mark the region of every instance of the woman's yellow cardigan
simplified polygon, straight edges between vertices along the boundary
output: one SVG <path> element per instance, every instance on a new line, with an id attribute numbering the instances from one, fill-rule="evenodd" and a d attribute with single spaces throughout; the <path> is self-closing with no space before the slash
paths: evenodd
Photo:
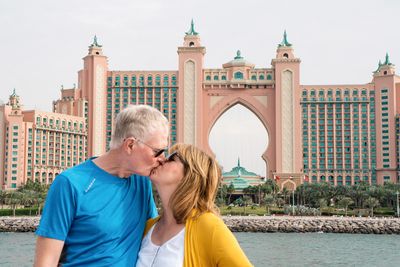
<path id="1" fill-rule="evenodd" d="M 220 218 L 212 213 L 208 212 L 201 215 L 195 219 L 191 218 L 187 220 L 185 226 L 184 249 L 184 262 L 183 267 L 211 267 L 215 266 L 224 267 L 242 267 L 253 266 L 248 259 L 240 247 L 235 237 Z M 158 220 L 158 218 L 148 220 L 146 226 L 144 236 Z"/>

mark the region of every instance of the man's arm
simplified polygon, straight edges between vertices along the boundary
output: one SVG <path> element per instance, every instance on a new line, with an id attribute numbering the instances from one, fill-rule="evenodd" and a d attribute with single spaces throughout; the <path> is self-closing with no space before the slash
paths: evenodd
<path id="1" fill-rule="evenodd" d="M 64 245 L 64 241 L 38 236 L 36 244 L 36 250 L 35 254 L 34 267 L 56 267 L 58 264 L 62 250 Z"/>

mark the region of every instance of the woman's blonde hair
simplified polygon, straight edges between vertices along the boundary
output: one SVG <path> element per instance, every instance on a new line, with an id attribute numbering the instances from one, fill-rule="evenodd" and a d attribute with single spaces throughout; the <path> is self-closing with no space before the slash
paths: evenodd
<path id="1" fill-rule="evenodd" d="M 215 204 L 215 200 L 217 192 L 221 179 L 221 169 L 216 160 L 205 152 L 191 145 L 183 144 L 175 144 L 171 149 L 171 153 L 176 151 L 178 155 L 184 162 L 184 176 L 178 185 L 175 191 L 170 198 L 169 204 L 173 212 L 173 214 L 177 223 L 184 223 L 192 214 L 192 210 L 196 211 L 196 217 L 205 212 L 211 212 L 219 215 L 219 211 Z"/>

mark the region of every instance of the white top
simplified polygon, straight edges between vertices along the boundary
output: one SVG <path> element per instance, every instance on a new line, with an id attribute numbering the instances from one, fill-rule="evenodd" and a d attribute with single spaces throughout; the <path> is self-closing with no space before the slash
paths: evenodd
<path id="1" fill-rule="evenodd" d="M 154 224 L 143 239 L 141 244 L 141 248 L 139 252 L 136 267 L 172 267 L 183 266 L 184 250 L 184 237 L 185 227 L 177 234 L 166 242 L 160 246 L 155 245 L 151 240 L 152 233 L 154 228 L 156 224 Z"/>

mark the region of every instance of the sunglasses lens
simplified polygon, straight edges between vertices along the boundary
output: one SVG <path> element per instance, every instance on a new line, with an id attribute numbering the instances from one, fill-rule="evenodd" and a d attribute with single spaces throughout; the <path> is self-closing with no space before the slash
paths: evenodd
<path id="1" fill-rule="evenodd" d="M 169 156 L 168 154 L 167 161 L 173 161 L 174 157 L 176 154 L 176 152 L 171 153 Z"/>
<path id="2" fill-rule="evenodd" d="M 154 157 L 158 157 L 167 151 L 165 150 L 167 149 L 162 149 L 160 150 L 156 153 L 155 153 Z"/>

